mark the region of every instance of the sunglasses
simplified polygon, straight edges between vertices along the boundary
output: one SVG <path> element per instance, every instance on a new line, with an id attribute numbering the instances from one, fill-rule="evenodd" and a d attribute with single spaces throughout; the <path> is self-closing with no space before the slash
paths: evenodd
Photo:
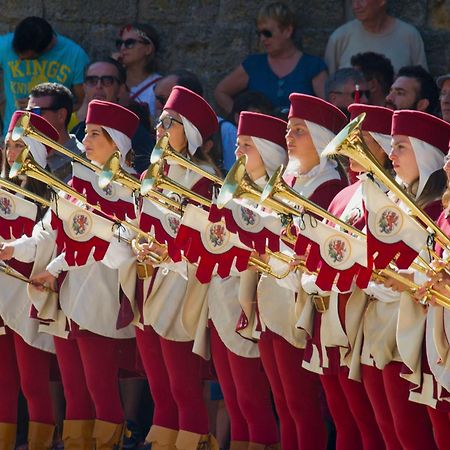
<path id="1" fill-rule="evenodd" d="M 60 107 L 53 106 L 51 107 L 29 107 L 25 108 L 25 110 L 41 116 L 43 111 L 56 111 L 62 108 Z"/>
<path id="2" fill-rule="evenodd" d="M 333 93 L 341 95 L 351 95 L 353 100 L 355 100 L 357 93 L 358 92 L 360 97 L 360 98 L 365 95 L 368 100 L 370 97 L 370 90 L 359 90 L 359 91 L 354 91 L 350 93 L 346 92 L 338 91 L 330 91 L 330 93 Z"/>
<path id="3" fill-rule="evenodd" d="M 108 75 L 103 75 L 105 76 L 86 76 L 85 79 L 85 84 L 91 87 L 97 86 L 97 85 L 100 80 L 101 85 L 107 87 L 112 86 L 115 82 L 119 83 L 119 79 L 116 77 Z"/>
<path id="4" fill-rule="evenodd" d="M 167 130 L 171 128 L 173 122 L 183 125 L 184 124 L 180 121 L 171 116 L 165 116 L 165 117 L 159 120 L 154 128 L 155 130 L 161 126 L 165 130 Z"/>
<path id="5" fill-rule="evenodd" d="M 124 45 L 126 49 L 132 49 L 138 43 L 146 44 L 150 44 L 150 40 L 138 39 L 130 38 L 125 40 L 119 39 L 116 40 L 115 43 L 117 50 L 120 50 Z"/>
<path id="6" fill-rule="evenodd" d="M 257 30 L 256 33 L 260 39 L 262 36 L 266 38 L 271 38 L 273 37 L 273 33 L 270 30 L 264 29 L 260 30 Z"/>

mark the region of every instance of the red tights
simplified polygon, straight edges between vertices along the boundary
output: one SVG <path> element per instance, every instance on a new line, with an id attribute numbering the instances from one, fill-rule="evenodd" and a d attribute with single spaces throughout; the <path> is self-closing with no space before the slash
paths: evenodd
<path id="1" fill-rule="evenodd" d="M 124 416 L 121 403 L 118 380 L 117 341 L 114 339 L 92 334 L 67 340 L 55 337 L 55 343 L 66 400 L 66 419 L 77 420 L 96 418 L 105 421 L 118 424 L 124 422 Z"/>
<path id="2" fill-rule="evenodd" d="M 277 425 L 273 411 L 269 384 L 259 358 L 247 358 L 236 355 L 225 346 L 212 323 L 210 323 L 211 347 L 212 356 L 231 422 L 231 440 L 251 442 L 269 445 L 279 442 Z"/>
<path id="3" fill-rule="evenodd" d="M 35 422 L 53 424 L 54 420 L 50 390 L 50 369 L 52 354 L 30 346 L 17 334 L 7 328 L 7 334 L 0 336 L 0 352 L 2 363 L 0 373 L 0 422 L 11 423 L 16 423 L 17 417 L 17 407 L 18 397 L 20 386 L 27 401 L 30 420 Z"/>
<path id="4" fill-rule="evenodd" d="M 326 448 L 327 442 L 327 434 L 320 405 L 320 383 L 317 375 L 302 368 L 303 350 L 294 347 L 279 335 L 267 330 L 260 336 L 259 347 L 263 366 L 269 380 L 280 422 L 281 434 L 281 447 L 285 450 L 296 450 L 304 448 L 310 450 L 322 450 Z"/>

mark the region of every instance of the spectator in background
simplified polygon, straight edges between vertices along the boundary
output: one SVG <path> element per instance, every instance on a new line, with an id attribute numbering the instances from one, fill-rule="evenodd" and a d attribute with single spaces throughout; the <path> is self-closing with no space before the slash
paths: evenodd
<path id="1" fill-rule="evenodd" d="M 327 81 L 325 87 L 326 100 L 341 110 L 349 119 L 350 115 L 347 107 L 354 102 L 367 104 L 370 97 L 370 92 L 364 77 L 362 73 L 352 68 L 343 68 L 336 71 Z"/>
<path id="2" fill-rule="evenodd" d="M 149 25 L 137 23 L 127 25 L 120 30 L 120 39 L 116 39 L 116 45 L 119 62 L 123 64 L 126 69 L 127 75 L 127 84 L 130 94 L 130 99 L 143 104 L 148 108 L 152 122 L 155 122 L 155 104 L 154 85 L 162 76 L 157 72 L 156 61 L 156 55 L 159 48 L 159 38 L 155 29 Z"/>
<path id="3" fill-rule="evenodd" d="M 257 20 L 257 33 L 266 53 L 250 55 L 242 63 L 223 79 L 219 83 L 215 90 L 215 98 L 217 103 L 227 115 L 231 112 L 233 104 L 233 97 L 246 89 L 263 93 L 269 98 L 275 108 L 280 110 L 289 108 L 289 95 L 293 92 L 297 92 L 324 97 L 323 87 L 327 75 L 325 63 L 318 57 L 306 54 L 295 45 L 293 38 L 296 27 L 295 14 L 284 3 L 275 2 L 261 8 Z"/>
<path id="4" fill-rule="evenodd" d="M 397 77 L 392 85 L 389 93 L 386 98 L 386 107 L 395 110 L 411 109 L 426 112 L 430 114 L 435 114 L 438 108 L 439 100 L 439 90 L 433 78 L 430 73 L 420 66 L 407 66 L 400 69 Z"/>
<path id="5" fill-rule="evenodd" d="M 440 104 L 441 112 L 443 120 L 450 123 L 450 72 L 437 78 L 437 85 L 440 90 Z"/>
<path id="6" fill-rule="evenodd" d="M 17 109 L 26 108 L 30 91 L 35 85 L 47 81 L 60 83 L 70 88 L 74 94 L 74 108 L 77 109 L 81 105 L 84 95 L 82 84 L 84 69 L 89 60 L 86 52 L 76 43 L 64 36 L 55 33 L 51 26 L 45 19 L 38 17 L 27 17 L 16 26 L 14 33 L 9 33 L 0 37 L 0 66 L 3 71 L 5 96 L 6 100 L 4 122 L 9 123 L 13 112 Z"/>
<path id="7" fill-rule="evenodd" d="M 57 131 L 59 135 L 58 143 L 74 153 L 79 155 L 84 151 L 84 147 L 74 134 L 69 134 L 67 129 L 73 109 L 73 96 L 70 90 L 64 86 L 58 83 L 43 83 L 37 85 L 31 90 L 26 109 L 45 118 Z M 52 173 L 58 178 L 67 183 L 72 176 L 71 158 L 68 157 L 56 151 L 52 151 L 48 153 L 47 162 Z"/>
<path id="8" fill-rule="evenodd" d="M 112 58 L 105 58 L 107 59 L 92 62 L 86 69 L 84 80 L 84 90 L 87 104 L 92 100 L 104 100 L 115 103 L 119 103 L 120 94 L 125 89 L 126 73 L 122 65 Z M 132 149 L 134 153 L 133 166 L 139 174 L 148 168 L 150 161 L 150 156 L 155 143 L 154 137 L 140 124 L 136 132 L 132 138 Z M 83 120 L 73 128 L 72 133 L 76 135 L 77 139 L 82 142 L 85 135 L 85 121 Z"/>
<path id="9" fill-rule="evenodd" d="M 168 74 L 159 80 L 157 82 L 154 87 L 156 113 L 156 117 L 159 118 L 165 104 L 174 86 L 178 85 L 186 88 L 196 93 L 201 96 L 203 96 L 203 87 L 197 75 L 186 69 L 178 69 L 168 73 Z"/>
<path id="10" fill-rule="evenodd" d="M 336 29 L 331 35 L 328 41 L 325 52 L 325 61 L 331 74 L 340 68 L 350 66 L 352 56 L 358 53 L 370 51 L 382 54 L 389 58 L 393 65 L 396 73 L 402 66 L 415 65 L 421 65 L 427 69 L 427 64 L 423 41 L 418 31 L 411 25 L 387 14 L 386 0 L 352 0 L 352 7 L 355 19 L 350 21 Z"/>
<path id="11" fill-rule="evenodd" d="M 363 53 L 359 53 L 351 57 L 351 66 L 363 74 L 368 86 L 370 93 L 369 104 L 377 106 L 385 106 L 385 99 L 389 92 L 391 86 L 394 80 L 394 72 L 392 64 L 388 58 L 381 54 L 370 52 Z"/>

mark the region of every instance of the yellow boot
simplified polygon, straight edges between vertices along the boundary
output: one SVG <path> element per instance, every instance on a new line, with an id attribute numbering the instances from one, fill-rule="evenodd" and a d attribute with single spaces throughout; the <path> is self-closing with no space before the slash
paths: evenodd
<path id="1" fill-rule="evenodd" d="M 29 422 L 28 439 L 28 450 L 50 450 L 52 446 L 55 427 L 54 425 L 35 422 Z"/>
<path id="2" fill-rule="evenodd" d="M 175 444 L 176 440 L 177 440 L 178 430 L 171 429 L 163 427 L 156 425 L 152 425 L 148 434 L 146 438 L 146 442 L 151 444 L 151 450 L 176 450 L 177 448 Z"/>
<path id="3" fill-rule="evenodd" d="M 94 450 L 95 446 L 95 439 L 93 438 L 94 420 L 64 420 L 63 433 L 64 450 Z"/>
<path id="4" fill-rule="evenodd" d="M 5 423 L 0 423 L 0 450 L 14 450 L 16 440 L 17 424 Z"/>
<path id="5" fill-rule="evenodd" d="M 96 444 L 95 449 L 98 450 L 118 450 L 121 448 L 125 426 L 123 423 L 119 424 L 112 423 L 100 420 L 95 420 L 93 435 Z"/>
<path id="6" fill-rule="evenodd" d="M 248 448 L 248 450 L 281 450 L 281 447 L 279 443 L 268 445 L 258 443 L 254 443 L 250 442 Z"/>
<path id="7" fill-rule="evenodd" d="M 215 438 L 211 434 L 203 435 L 197 433 L 189 432 L 184 430 L 180 430 L 177 437 L 176 444 L 176 450 L 219 450 L 218 444 Z"/>
<path id="8" fill-rule="evenodd" d="M 249 446 L 249 442 L 245 441 L 231 441 L 230 444 L 230 450 L 248 450 Z"/>

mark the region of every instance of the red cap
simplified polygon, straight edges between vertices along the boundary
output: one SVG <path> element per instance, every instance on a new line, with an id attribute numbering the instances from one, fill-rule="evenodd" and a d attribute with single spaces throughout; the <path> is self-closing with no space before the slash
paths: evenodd
<path id="1" fill-rule="evenodd" d="M 131 111 L 124 107 L 118 104 L 99 100 L 93 100 L 89 103 L 86 118 L 86 124 L 95 124 L 101 126 L 109 127 L 121 132 L 131 139 L 137 130 L 139 123 L 139 117 Z"/>
<path id="2" fill-rule="evenodd" d="M 358 103 L 354 103 L 347 108 L 351 115 L 350 120 L 354 119 L 362 113 L 366 113 L 366 116 L 362 123 L 362 130 L 378 133 L 386 135 L 390 135 L 391 133 L 393 110 L 383 107 Z"/>
<path id="3" fill-rule="evenodd" d="M 439 149 L 447 155 L 450 136 L 450 124 L 438 118 L 427 113 L 413 110 L 400 110 L 394 112 L 393 117 L 391 135 L 403 135 L 416 138 Z"/>
<path id="4" fill-rule="evenodd" d="M 294 117 L 306 120 L 322 126 L 337 134 L 347 123 L 347 118 L 343 112 L 333 105 L 317 97 L 296 93 L 292 93 L 289 97 L 291 104 L 288 117 L 290 118 Z"/>
<path id="5" fill-rule="evenodd" d="M 175 111 L 183 116 L 191 122 L 199 131 L 204 141 L 213 135 L 219 128 L 217 116 L 209 104 L 199 95 L 184 87 L 178 86 L 174 86 L 164 108 L 164 110 L 170 109 Z"/>
<path id="6" fill-rule="evenodd" d="M 278 145 L 287 150 L 286 140 L 285 137 L 286 133 L 287 123 L 279 118 L 263 114 L 252 112 L 244 111 L 240 113 L 237 135 L 243 135 L 265 139 Z"/>
<path id="7" fill-rule="evenodd" d="M 8 129 L 8 133 L 12 132 L 14 127 L 19 119 L 26 114 L 30 114 L 30 123 L 35 129 L 54 141 L 58 141 L 59 137 L 59 133 L 57 131 L 46 119 L 41 116 L 31 112 L 25 111 L 15 111 L 12 116 Z M 47 149 L 51 149 L 50 147 L 46 146 Z"/>

